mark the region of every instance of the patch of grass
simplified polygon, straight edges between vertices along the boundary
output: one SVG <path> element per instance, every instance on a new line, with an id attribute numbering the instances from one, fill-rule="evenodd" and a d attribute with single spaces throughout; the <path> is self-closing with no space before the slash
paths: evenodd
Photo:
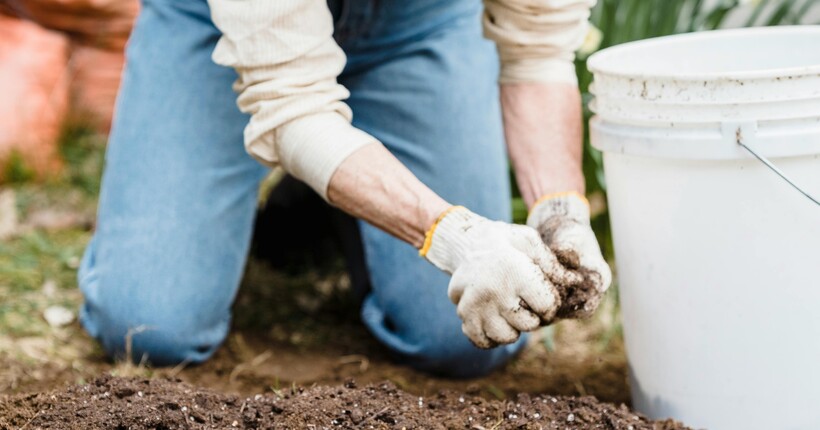
<path id="1" fill-rule="evenodd" d="M 81 190 L 89 197 L 96 198 L 100 189 L 102 168 L 104 160 L 104 151 L 105 137 L 100 135 L 90 128 L 81 124 L 64 128 L 59 144 L 61 156 L 66 163 L 67 168 L 62 181 L 62 185 Z"/>
<path id="2" fill-rule="evenodd" d="M 57 209 L 75 212 L 90 213 L 96 208 L 97 198 L 100 189 L 105 150 L 105 137 L 80 124 L 64 127 L 59 143 L 60 154 L 65 166 L 64 170 L 44 181 L 37 181 L 30 169 L 26 168 L 25 163 L 20 157 L 17 162 L 12 156 L 3 173 L 7 183 L 16 192 L 18 208 L 23 218 L 33 210 L 42 209 Z"/>
<path id="3" fill-rule="evenodd" d="M 0 184 L 12 184 L 10 185 L 20 184 L 32 181 L 36 176 L 36 174 L 32 168 L 28 165 L 19 151 L 13 150 L 0 170 Z"/>
<path id="4" fill-rule="evenodd" d="M 76 272 L 83 251 L 91 236 L 87 225 L 66 226 L 51 230 L 36 229 L 28 223 L 32 215 L 39 212 L 41 220 L 57 214 L 64 213 L 84 219 L 91 219 L 96 204 L 104 150 L 104 138 L 87 130 L 67 128 L 60 143 L 65 169 L 45 180 L 38 179 L 19 154 L 13 156 L 0 170 L 4 187 L 13 193 L 20 222 L 13 237 L 0 241 L 0 368 L 0 392 L 15 391 L 28 384 L 46 387 L 61 380 L 75 380 L 78 376 L 95 374 L 95 365 L 90 363 L 102 355 L 98 346 L 87 337 L 76 322 L 63 327 L 51 327 L 44 318 L 44 311 L 51 306 L 61 306 L 77 314 L 82 298 L 77 286 Z"/>
<path id="5" fill-rule="evenodd" d="M 15 337 L 42 335 L 51 330 L 41 316 L 49 305 L 61 305 L 76 311 L 81 301 L 77 286 L 76 273 L 82 253 L 92 234 L 83 227 L 52 231 L 24 229 L 17 236 L 0 242 L 0 334 Z M 91 214 L 96 206 L 104 155 L 104 138 L 81 124 L 65 128 L 60 141 L 60 151 L 65 163 L 65 170 L 59 175 L 45 182 L 38 183 L 19 155 L 11 157 L 2 174 L 16 196 L 17 208 L 24 223 L 31 213 L 41 210 L 56 210 Z M 48 281 L 50 292 L 44 291 L 44 286 Z"/>
<path id="6" fill-rule="evenodd" d="M 77 289 L 76 272 L 83 249 L 90 238 L 90 232 L 79 230 L 66 230 L 54 232 L 34 231 L 4 242 L 0 242 L 0 332 L 13 336 L 23 336 L 40 335 L 48 332 L 49 328 L 41 316 L 43 311 L 50 305 L 60 305 L 70 309 L 75 309 L 79 306 L 81 299 Z M 47 292 L 43 287 L 48 282 L 53 291 Z"/>
<path id="7" fill-rule="evenodd" d="M 83 249 L 90 238 L 91 232 L 79 230 L 65 230 L 55 232 L 33 231 L 16 238 L 0 243 L 0 292 L 14 292 L 39 291 L 47 280 L 53 280 L 59 288 L 76 288 L 76 272 Z"/>

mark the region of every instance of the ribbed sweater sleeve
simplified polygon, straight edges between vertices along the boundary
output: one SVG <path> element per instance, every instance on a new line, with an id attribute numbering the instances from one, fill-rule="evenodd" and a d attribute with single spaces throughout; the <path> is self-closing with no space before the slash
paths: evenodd
<path id="1" fill-rule="evenodd" d="M 483 18 L 484 35 L 496 43 L 501 61 L 500 82 L 562 82 L 577 83 L 573 61 L 576 50 L 581 46 L 588 30 L 588 18 L 596 0 L 484 0 L 485 10 Z"/>
<path id="2" fill-rule="evenodd" d="M 280 165 L 292 175 L 304 181 L 326 199 L 327 188 L 333 174 L 346 157 L 367 144 L 378 143 L 376 139 L 351 125 L 352 113 L 345 101 L 350 93 L 336 81 L 346 62 L 345 54 L 333 39 L 333 21 L 325 0 L 209 0 L 213 21 L 222 33 L 212 56 L 216 63 L 234 68 L 239 75 L 233 87 L 239 94 L 237 103 L 241 111 L 252 115 L 244 133 L 245 147 L 253 157 L 268 166 Z M 484 34 L 496 42 L 501 58 L 501 82 L 559 81 L 576 82 L 572 60 L 586 33 L 586 22 L 594 0 L 485 0 Z"/>
<path id="3" fill-rule="evenodd" d="M 252 115 L 243 135 L 246 149 L 256 159 L 268 166 L 281 165 L 287 172 L 304 181 L 325 198 L 330 178 L 342 161 L 362 146 L 377 142 L 373 137 L 351 126 L 352 112 L 344 101 L 350 93 L 336 81 L 346 62 L 345 54 L 333 39 L 333 21 L 325 0 L 209 0 L 213 21 L 222 34 L 213 53 L 213 60 L 218 64 L 234 68 L 239 75 L 233 89 L 239 94 L 237 103 L 241 111 Z"/>

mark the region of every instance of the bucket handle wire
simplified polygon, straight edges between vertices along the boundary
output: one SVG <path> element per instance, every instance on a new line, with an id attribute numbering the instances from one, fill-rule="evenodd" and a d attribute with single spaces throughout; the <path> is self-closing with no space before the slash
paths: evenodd
<path id="1" fill-rule="evenodd" d="M 743 136 L 741 127 L 738 127 L 735 134 L 736 143 L 742 147 L 756 158 L 773 172 L 783 179 L 785 181 L 792 187 L 815 204 L 820 206 L 820 201 L 811 195 L 786 176 L 785 173 L 776 166 L 764 156 L 758 153 L 745 143 L 743 141 Z"/>

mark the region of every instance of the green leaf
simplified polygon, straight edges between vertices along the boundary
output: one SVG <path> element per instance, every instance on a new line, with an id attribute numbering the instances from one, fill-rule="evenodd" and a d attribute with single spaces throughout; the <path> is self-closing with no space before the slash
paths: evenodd
<path id="1" fill-rule="evenodd" d="M 803 22 L 803 18 L 807 15 L 812 8 L 813 7 L 820 5 L 816 0 L 805 0 L 803 6 L 799 8 L 795 16 L 795 24 L 799 24 Z M 812 23 L 806 23 L 809 24 L 813 24 L 815 25 L 820 24 L 820 21 Z"/>
<path id="2" fill-rule="evenodd" d="M 512 202 L 513 222 L 519 224 L 525 224 L 528 215 L 528 211 L 525 203 L 521 197 L 513 198 Z"/>
<path id="3" fill-rule="evenodd" d="M 763 11 L 769 6 L 770 0 L 761 0 L 756 6 L 746 23 L 745 27 L 750 27 L 755 26 L 759 19 Z"/>
<path id="4" fill-rule="evenodd" d="M 784 24 L 788 22 L 790 13 L 792 10 L 796 2 L 795 0 L 786 0 L 780 5 L 770 17 L 766 24 L 767 26 L 771 26 Z"/>

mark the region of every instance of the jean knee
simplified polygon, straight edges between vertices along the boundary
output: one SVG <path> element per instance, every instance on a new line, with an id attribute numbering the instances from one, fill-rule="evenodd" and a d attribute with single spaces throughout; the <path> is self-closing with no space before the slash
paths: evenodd
<path id="1" fill-rule="evenodd" d="M 416 359 L 407 363 L 421 370 L 442 376 L 456 378 L 471 378 L 484 376 L 507 363 L 519 353 L 526 343 L 526 335 L 522 335 L 518 341 L 512 344 L 499 346 L 495 348 L 486 350 L 475 347 L 463 334 L 459 333 L 449 336 L 432 338 L 430 342 L 423 345 Z"/>
<path id="2" fill-rule="evenodd" d="M 198 327 L 190 317 L 186 317 L 183 312 L 176 314 L 164 313 L 148 306 L 134 306 L 130 312 L 96 309 L 86 302 L 81 312 L 81 322 L 88 332 L 99 341 L 106 353 L 113 359 L 126 359 L 136 362 L 147 362 L 156 366 L 168 366 L 184 363 L 199 363 L 208 359 L 216 350 L 227 334 L 227 322 L 214 328 Z"/>

